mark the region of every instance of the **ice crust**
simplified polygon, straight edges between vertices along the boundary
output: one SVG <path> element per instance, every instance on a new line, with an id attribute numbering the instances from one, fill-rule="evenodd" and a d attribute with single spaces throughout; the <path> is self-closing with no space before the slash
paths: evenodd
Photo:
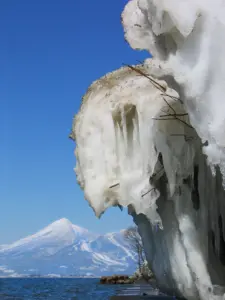
<path id="1" fill-rule="evenodd" d="M 126 6 L 122 16 L 126 39 L 133 48 L 141 49 L 145 49 L 152 53 L 154 59 L 145 62 L 152 76 L 161 77 L 172 77 L 178 83 L 180 96 L 183 100 L 190 117 L 190 121 L 201 138 L 203 142 L 208 141 L 208 146 L 204 148 L 208 161 L 212 167 L 219 165 L 224 179 L 225 173 L 225 137 L 224 133 L 225 123 L 225 104 L 224 97 L 225 87 L 224 83 L 225 77 L 225 62 L 224 58 L 225 48 L 225 0 L 220 0 L 132 0 Z"/>
<path id="2" fill-rule="evenodd" d="M 161 289 L 175 295 L 184 297 L 189 300 L 224 300 L 225 272 L 225 195 L 224 189 L 225 175 L 225 141 L 224 137 L 225 119 L 224 85 L 225 73 L 225 61 L 223 55 L 225 51 L 225 0 L 130 0 L 126 6 L 122 15 L 125 37 L 131 46 L 136 49 L 146 49 L 153 55 L 153 59 L 147 59 L 143 65 L 122 68 L 106 75 L 92 84 L 83 99 L 80 111 L 74 120 L 71 138 L 76 139 L 76 169 L 77 179 L 85 194 L 86 198 L 98 217 L 110 206 L 128 207 L 129 212 L 138 226 L 143 242 L 148 262 L 155 275 Z"/>
<path id="3" fill-rule="evenodd" d="M 156 211 L 156 201 L 159 196 L 159 192 L 154 184 L 165 172 L 169 180 L 169 191 L 172 197 L 179 181 L 191 174 L 193 167 L 194 149 L 191 142 L 187 143 L 185 138 L 195 139 L 195 131 L 190 127 L 188 119 L 178 98 L 178 94 L 167 86 L 166 82 L 157 82 L 166 90 L 156 87 L 148 78 L 138 75 L 137 70 L 145 71 L 143 66 L 138 66 L 136 71 L 126 67 L 111 73 L 107 75 L 92 85 L 84 98 L 80 113 L 76 117 L 74 124 L 77 146 L 76 151 L 77 161 L 76 170 L 78 182 L 84 188 L 85 196 L 94 210 L 97 216 L 101 215 L 107 207 L 119 205 L 125 206 L 132 205 L 137 214 L 144 213 L 154 225 L 156 223 L 162 228 L 161 218 Z M 174 114 L 174 110 L 180 115 L 178 120 L 166 117 L 159 117 L 163 115 Z M 182 170 L 181 178 L 176 178 L 176 172 Z M 164 167 L 158 159 L 159 155 L 163 156 Z M 153 118 L 158 118 L 166 120 L 157 120 Z"/>

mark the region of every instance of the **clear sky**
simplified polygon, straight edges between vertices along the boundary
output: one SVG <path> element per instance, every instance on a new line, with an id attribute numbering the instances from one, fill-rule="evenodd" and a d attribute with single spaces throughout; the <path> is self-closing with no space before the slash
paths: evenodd
<path id="1" fill-rule="evenodd" d="M 126 1 L 122 0 L 40 0 L 36 1 L 26 0 L 2 0 L 0 4 L 0 135 L 1 142 L 0 151 L 0 244 L 8 243 L 33 233 L 52 222 L 63 217 L 67 218 L 75 224 L 85 227 L 90 230 L 101 233 L 122 229 L 133 223 L 131 217 L 125 212 L 121 213 L 118 208 L 110 209 L 99 221 L 94 215 L 92 210 L 84 199 L 83 193 L 77 183 L 73 169 L 75 165 L 74 144 L 68 137 L 71 127 L 73 115 L 78 111 L 82 96 L 93 81 L 110 71 L 117 69 L 124 63 L 134 63 L 147 57 L 146 53 L 132 50 L 124 40 L 122 27 L 120 21 L 120 16 Z"/>

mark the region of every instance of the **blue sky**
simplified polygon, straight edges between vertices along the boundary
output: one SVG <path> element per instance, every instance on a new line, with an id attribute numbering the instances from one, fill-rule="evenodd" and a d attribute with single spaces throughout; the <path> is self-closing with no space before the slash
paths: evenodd
<path id="1" fill-rule="evenodd" d="M 131 217 L 116 208 L 110 209 L 99 221 L 94 215 L 77 183 L 73 169 L 75 165 L 74 148 L 74 143 L 68 139 L 73 116 L 79 109 L 81 98 L 92 81 L 119 67 L 124 63 L 134 63 L 147 57 L 146 53 L 132 50 L 124 40 L 122 27 L 120 23 L 120 15 L 126 2 L 125 0 L 69 0 L 39 1 L 21 0 L 2 0 L 0 6 L 0 109 L 0 136 L 1 140 L 0 155 L 0 180 L 1 184 L 0 193 L 0 244 L 8 243 L 33 233 L 57 219 L 65 217 L 69 219 L 74 223 L 100 233 L 117 230 L 127 227 L 132 221 Z"/>

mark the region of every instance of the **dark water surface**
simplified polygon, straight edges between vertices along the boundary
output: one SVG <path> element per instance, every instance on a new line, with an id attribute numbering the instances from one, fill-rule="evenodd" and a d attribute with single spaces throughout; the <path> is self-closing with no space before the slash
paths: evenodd
<path id="1" fill-rule="evenodd" d="M 110 299 L 110 297 L 116 293 L 117 286 L 107 286 L 98 284 L 99 279 L 94 279 L 60 278 L 8 278 L 6 279 L 0 278 L 0 300 L 49 300 L 73 300 L 77 299 L 86 300 L 92 299 L 99 300 Z"/>
<path id="2" fill-rule="evenodd" d="M 91 299 L 100 300 L 110 299 L 112 296 L 119 295 L 126 295 L 129 299 L 133 295 L 141 295 L 145 291 L 151 294 L 151 299 L 155 299 L 156 296 L 157 300 L 166 299 L 160 295 L 163 295 L 149 286 L 147 289 L 139 285 L 103 285 L 99 284 L 99 279 L 67 278 L 8 278 L 6 279 L 0 278 L 0 300 L 77 300 L 87 300 Z"/>

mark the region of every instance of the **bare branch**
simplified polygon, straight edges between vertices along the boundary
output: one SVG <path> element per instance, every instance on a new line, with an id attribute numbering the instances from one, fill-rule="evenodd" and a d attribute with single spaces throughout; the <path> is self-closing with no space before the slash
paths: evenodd
<path id="1" fill-rule="evenodd" d="M 188 114 L 187 113 L 183 113 L 181 114 L 177 113 L 175 114 L 168 114 L 158 116 L 160 117 L 165 117 L 172 116 L 170 117 L 183 116 L 188 116 Z"/>
<path id="2" fill-rule="evenodd" d="M 140 273 L 141 274 L 142 267 L 145 261 L 145 255 L 143 246 L 141 238 L 139 234 L 136 226 L 134 227 L 130 227 L 125 231 L 124 236 L 125 239 L 137 255 L 137 262 Z"/>
<path id="3" fill-rule="evenodd" d="M 175 100 L 177 100 L 181 102 L 182 104 L 183 102 L 180 98 L 170 95 L 166 93 L 166 88 L 162 85 L 157 82 L 147 74 L 145 73 L 141 70 L 136 67 L 130 66 L 132 65 L 122 64 L 128 67 L 139 74 L 140 75 L 145 77 L 149 79 L 152 84 L 157 88 L 163 92 L 163 94 L 161 94 L 161 95 L 169 97 Z M 143 65 L 143 62 L 141 62 L 137 61 L 140 63 Z"/>
<path id="4" fill-rule="evenodd" d="M 195 129 L 193 127 L 186 122 L 176 117 L 177 121 L 178 120 L 187 126 L 192 129 Z"/>
<path id="5" fill-rule="evenodd" d="M 193 127 L 186 122 L 180 119 L 175 116 L 173 117 L 175 118 L 163 118 L 165 119 L 159 118 L 153 118 L 151 119 L 158 120 L 162 120 L 160 121 L 165 120 L 176 120 L 181 122 L 187 126 L 192 129 L 195 129 Z"/>
<path id="6" fill-rule="evenodd" d="M 172 134 L 169 136 L 180 136 L 184 137 L 185 141 L 188 141 L 194 139 L 194 137 L 193 136 L 189 136 L 182 134 Z"/>
<path id="7" fill-rule="evenodd" d="M 164 96 L 166 96 L 172 98 L 173 100 L 177 100 L 181 102 L 182 104 L 183 102 L 180 98 L 167 94 L 163 93 L 159 95 Z"/>
<path id="8" fill-rule="evenodd" d="M 148 75 L 146 74 L 141 70 L 137 68 L 130 65 L 125 65 L 128 67 L 134 71 L 135 71 L 141 75 L 149 79 L 152 84 L 159 89 L 165 93 L 166 89 L 166 88 L 158 83 L 154 80 Z"/>
<path id="9" fill-rule="evenodd" d="M 171 109 L 174 113 L 176 116 L 176 112 L 173 107 L 169 104 L 167 100 L 163 97 L 163 99 L 166 103 Z"/>
<path id="10" fill-rule="evenodd" d="M 151 189 L 145 193 L 140 196 L 143 197 L 149 193 L 153 190 L 155 190 L 155 188 L 153 188 Z"/>
<path id="11" fill-rule="evenodd" d="M 165 119 L 159 118 L 154 118 L 154 117 L 151 119 L 158 120 L 176 120 L 176 118 L 163 118 Z"/>
<path id="12" fill-rule="evenodd" d="M 118 183 L 115 184 L 110 186 L 109 188 L 111 188 L 121 185 Z"/>

